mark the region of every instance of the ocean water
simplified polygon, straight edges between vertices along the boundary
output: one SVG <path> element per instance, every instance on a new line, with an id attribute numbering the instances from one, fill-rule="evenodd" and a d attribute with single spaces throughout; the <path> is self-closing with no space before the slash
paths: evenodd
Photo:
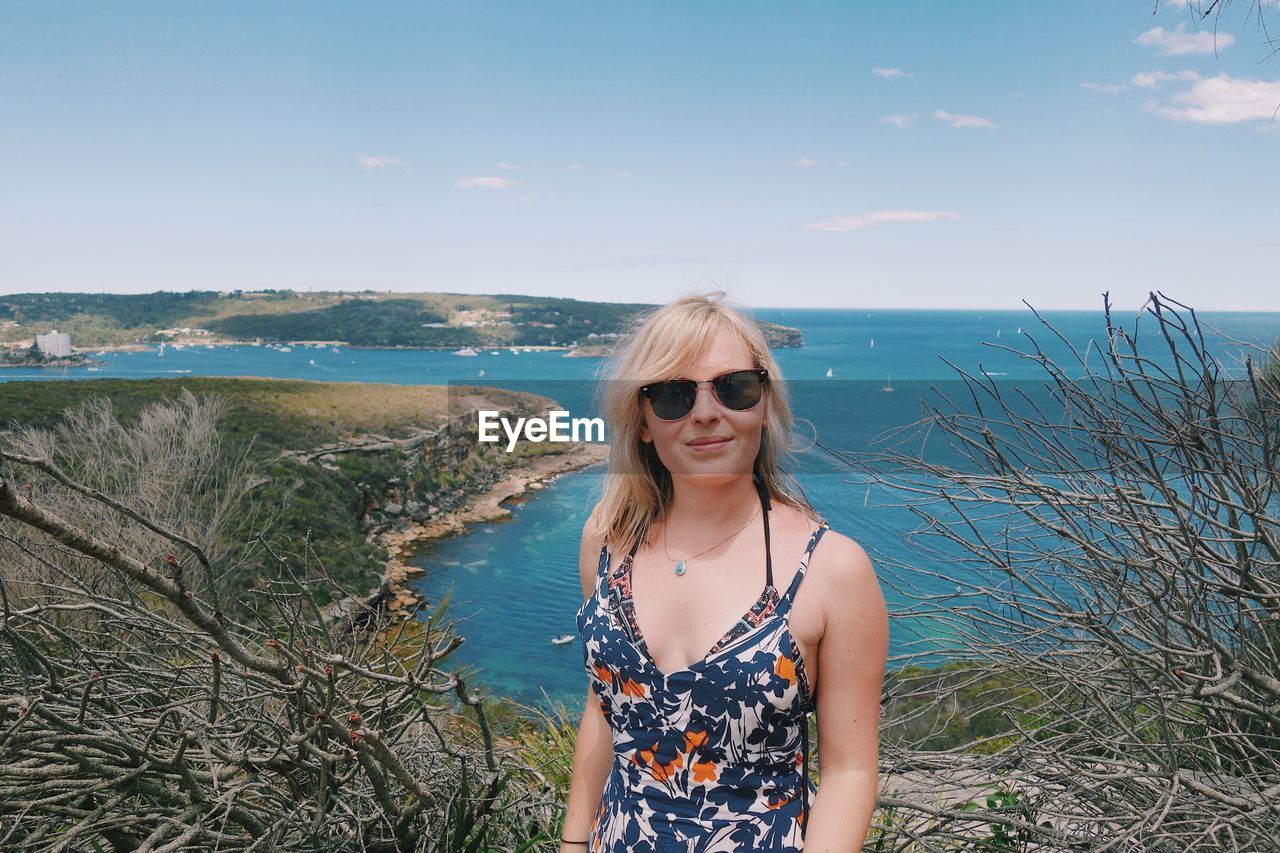
<path id="1" fill-rule="evenodd" d="M 1011 393 L 1016 390 L 1044 402 L 1046 369 L 1034 354 L 1037 347 L 1072 377 L 1104 369 L 1105 327 L 1101 312 L 1042 312 L 1052 331 L 1030 311 L 889 311 L 772 309 L 756 311 L 759 317 L 800 328 L 806 346 L 774 353 L 791 388 L 799 443 L 820 442 L 800 455 L 790 468 L 813 505 L 839 531 L 859 542 L 874 559 L 891 612 L 952 594 L 970 568 L 919 547 L 920 519 L 902 495 L 868 483 L 861 473 L 846 469 L 821 446 L 856 453 L 871 452 L 932 407 L 972 399 L 959 371 Z M 512 520 L 471 526 L 466 534 L 428 546 L 413 559 L 427 571 L 419 583 L 429 602 L 450 599 L 449 613 L 466 639 L 452 661 L 470 668 L 487 691 L 538 703 L 544 695 L 576 706 L 586 689 L 580 644 L 551 645 L 552 636 L 577 633 L 573 618 L 582 600 L 576 569 L 578 540 L 587 513 L 601 491 L 602 466 L 562 476 L 513 506 Z M 473 358 L 437 351 L 369 350 L 293 347 L 291 352 L 248 346 L 197 348 L 98 355 L 106 363 L 98 370 L 0 370 L 0 380 L 126 378 L 193 375 L 248 376 L 410 384 L 476 383 L 547 393 L 576 415 L 589 413 L 599 359 L 564 358 L 561 352 L 485 351 Z M 1280 339 L 1280 313 L 1199 314 L 1206 347 L 1228 376 L 1243 376 L 1243 353 Z M 949 637 L 946 625 L 921 617 L 892 622 L 890 655 L 932 651 L 934 661 L 945 660 Z M 1169 349 L 1151 317 L 1115 311 L 1113 321 L 1137 338 L 1140 352 L 1157 364 L 1170 365 Z M 933 435 L 929 457 L 964 467 L 964 458 Z"/>

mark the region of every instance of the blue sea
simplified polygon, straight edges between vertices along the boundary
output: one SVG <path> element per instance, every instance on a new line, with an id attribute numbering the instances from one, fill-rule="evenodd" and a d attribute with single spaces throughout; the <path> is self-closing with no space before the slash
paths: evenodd
<path id="1" fill-rule="evenodd" d="M 930 406 L 961 405 L 972 396 L 960 378 L 962 373 L 1001 389 L 1041 388 L 1048 375 L 1036 348 L 1072 377 L 1105 370 L 1106 336 L 1102 312 L 960 311 L 899 311 L 761 309 L 755 315 L 802 330 L 805 346 L 774 351 L 791 388 L 800 446 L 816 441 L 790 468 L 817 510 L 839 531 L 861 543 L 874 560 L 891 613 L 953 594 L 969 567 L 959 561 L 939 561 L 939 551 L 924 551 L 911 533 L 922 524 L 903 495 L 868 483 L 863 472 L 845 468 L 823 447 L 865 455 L 923 416 Z M 419 583 L 429 602 L 447 599 L 466 641 L 452 660 L 471 669 L 488 692 L 539 704 L 545 696 L 577 706 L 586 688 L 580 644 L 551 645 L 552 636 L 575 633 L 574 615 L 582 601 L 576 566 L 578 543 L 585 516 L 600 491 L 602 466 L 560 477 L 512 506 L 511 521 L 475 525 L 464 535 L 430 545 L 413 558 L 427 570 Z M 563 352 L 483 350 L 474 358 L 441 351 L 295 347 L 289 352 L 250 346 L 190 347 L 99 355 L 102 368 L 0 370 L 0 381 L 214 375 L 414 384 L 474 383 L 544 392 L 576 415 L 590 409 L 590 392 L 600 359 L 563 357 Z M 1280 339 L 1280 313 L 1199 313 L 1205 345 L 1228 377 L 1244 376 L 1243 354 Z M 924 615 L 891 622 L 890 657 L 926 653 L 925 662 L 946 659 L 949 627 Z M 1137 338 L 1140 352 L 1159 366 L 1172 364 L 1169 348 L 1152 316 L 1113 311 L 1113 322 Z M 941 442 L 930 452 L 960 466 L 963 460 Z"/>

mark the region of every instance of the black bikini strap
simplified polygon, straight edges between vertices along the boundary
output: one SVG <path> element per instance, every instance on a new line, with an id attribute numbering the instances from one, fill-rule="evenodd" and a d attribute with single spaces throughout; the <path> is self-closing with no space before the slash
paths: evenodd
<path id="1" fill-rule="evenodd" d="M 766 590 L 774 584 L 772 569 L 770 540 L 769 512 L 771 504 L 766 488 L 758 476 L 753 475 L 753 481 L 756 486 L 761 501 L 764 530 L 764 540 L 766 555 Z"/>

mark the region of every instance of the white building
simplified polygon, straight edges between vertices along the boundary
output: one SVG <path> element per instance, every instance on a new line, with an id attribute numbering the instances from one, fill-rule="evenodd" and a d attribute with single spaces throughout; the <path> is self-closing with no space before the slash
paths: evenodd
<path id="1" fill-rule="evenodd" d="M 36 334 L 35 339 L 36 346 L 42 354 L 52 357 L 65 357 L 73 354 L 70 336 L 65 333 L 59 333 L 55 329 L 46 334 Z"/>

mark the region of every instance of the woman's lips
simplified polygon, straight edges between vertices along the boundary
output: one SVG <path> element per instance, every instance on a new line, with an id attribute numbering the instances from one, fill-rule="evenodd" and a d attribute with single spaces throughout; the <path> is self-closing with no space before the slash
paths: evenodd
<path id="1" fill-rule="evenodd" d="M 688 445 L 693 451 L 705 453 L 708 452 L 713 452 L 722 448 L 728 444 L 731 439 L 726 438 L 698 444 L 691 443 Z"/>

